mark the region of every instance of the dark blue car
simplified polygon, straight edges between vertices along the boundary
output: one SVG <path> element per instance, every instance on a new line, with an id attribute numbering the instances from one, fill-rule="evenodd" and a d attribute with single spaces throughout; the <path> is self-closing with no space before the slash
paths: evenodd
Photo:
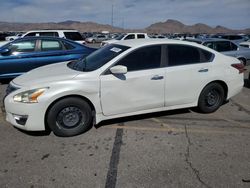
<path id="1" fill-rule="evenodd" d="M 76 60 L 85 57 L 97 49 L 88 47 L 67 39 L 51 37 L 30 37 L 28 38 L 21 38 L 0 47 L 0 80 L 8 78 L 14 78 L 30 70 L 47 64 L 63 62 L 63 61 Z"/>

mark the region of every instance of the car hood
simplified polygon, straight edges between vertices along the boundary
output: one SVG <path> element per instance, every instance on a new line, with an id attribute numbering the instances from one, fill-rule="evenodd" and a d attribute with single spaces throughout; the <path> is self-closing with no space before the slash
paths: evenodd
<path id="1" fill-rule="evenodd" d="M 67 63 L 68 65 L 69 61 L 65 62 L 60 63 L 44 66 L 34 69 L 14 79 L 13 82 L 14 84 L 22 86 L 31 86 L 37 84 L 44 83 L 48 83 L 56 81 L 72 79 L 78 75 L 79 73 L 80 72 L 68 68 Z"/>

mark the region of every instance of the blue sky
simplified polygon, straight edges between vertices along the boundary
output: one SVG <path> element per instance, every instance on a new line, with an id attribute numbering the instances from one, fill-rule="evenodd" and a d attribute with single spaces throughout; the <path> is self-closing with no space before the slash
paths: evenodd
<path id="1" fill-rule="evenodd" d="M 0 21 L 19 22 L 58 22 L 67 20 L 84 21 L 88 21 L 106 24 L 111 24 L 111 17 L 112 3 L 114 8 L 114 26 L 137 29 L 146 27 L 153 23 L 161 21 L 162 22 L 168 19 L 175 19 L 189 25 L 197 23 L 204 23 L 212 26 L 221 25 L 229 28 L 236 29 L 250 28 L 250 0 L 0 0 Z"/>

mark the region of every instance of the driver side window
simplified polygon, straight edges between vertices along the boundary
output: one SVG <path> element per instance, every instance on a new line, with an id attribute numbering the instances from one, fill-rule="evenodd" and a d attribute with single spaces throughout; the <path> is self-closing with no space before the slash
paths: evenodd
<path id="1" fill-rule="evenodd" d="M 128 71 L 137 71 L 149 69 L 160 68 L 161 66 L 161 46 L 159 45 L 155 46 L 144 47 L 139 49 L 138 49 L 133 52 L 129 54 L 118 62 L 116 65 L 122 65 L 127 67 Z"/>
<path id="2" fill-rule="evenodd" d="M 15 42 L 11 44 L 8 48 L 9 48 L 11 56 L 12 55 L 16 55 L 20 53 L 27 53 L 34 52 L 35 50 L 35 48 L 36 40 L 28 40 L 30 41 Z"/>

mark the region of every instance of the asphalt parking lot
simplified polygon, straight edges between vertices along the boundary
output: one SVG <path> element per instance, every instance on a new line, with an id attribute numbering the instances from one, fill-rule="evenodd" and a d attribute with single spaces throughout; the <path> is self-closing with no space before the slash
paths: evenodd
<path id="1" fill-rule="evenodd" d="M 201 114 L 189 109 L 150 114 L 119 119 L 105 122 L 93 128 L 85 134 L 69 138 L 56 137 L 53 133 L 49 134 L 43 132 L 35 133 L 26 133 L 14 128 L 4 120 L 4 114 L 0 111 L 0 187 L 62 187 L 111 188 L 115 187 L 119 188 L 146 187 L 150 188 L 169 187 L 203 187 L 207 188 L 212 187 L 250 187 L 250 83 L 246 80 L 244 90 L 213 114 Z M 1 101 L 7 84 L 0 86 Z"/>

